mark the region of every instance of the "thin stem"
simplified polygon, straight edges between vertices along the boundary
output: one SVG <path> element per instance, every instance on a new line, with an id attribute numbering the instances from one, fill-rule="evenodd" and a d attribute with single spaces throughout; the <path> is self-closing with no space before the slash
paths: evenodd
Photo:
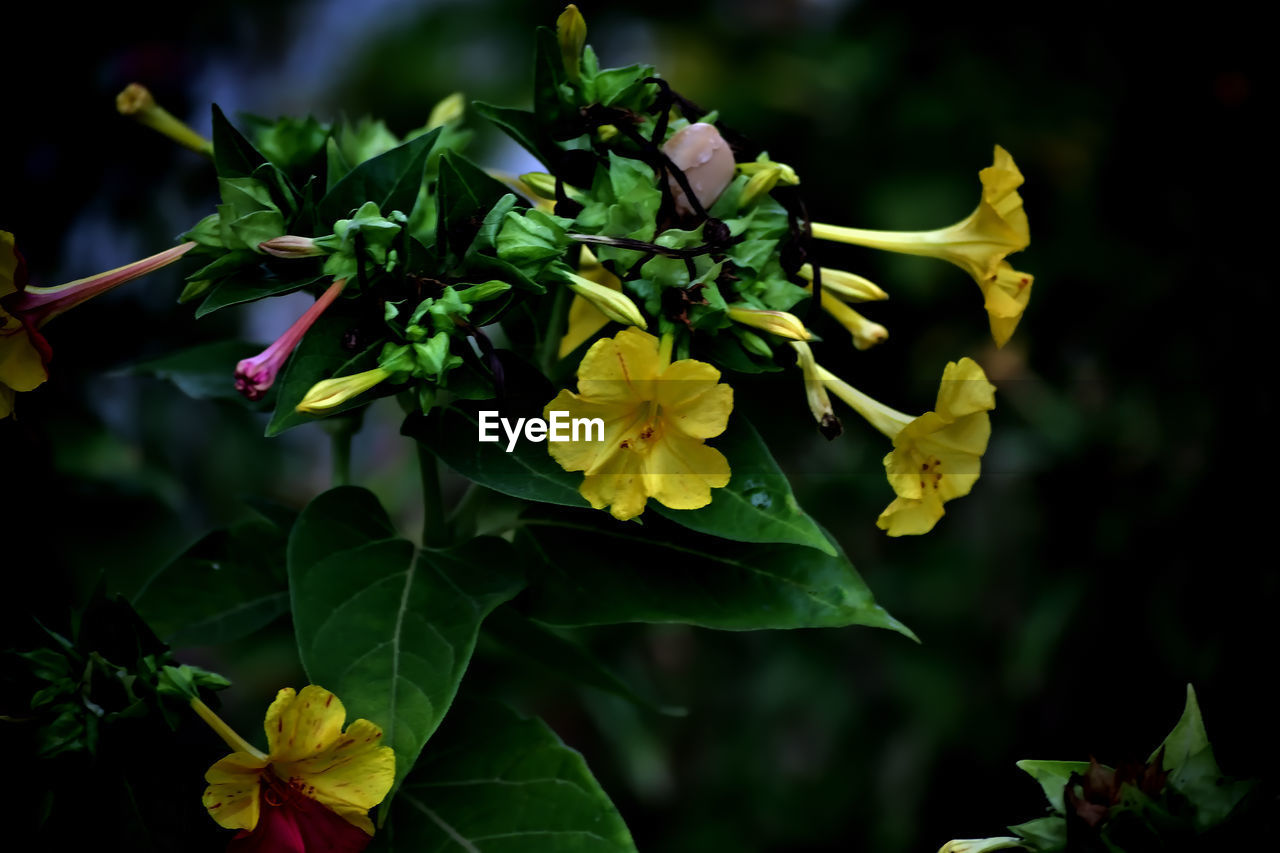
<path id="1" fill-rule="evenodd" d="M 335 429 L 330 434 L 332 465 L 332 487 L 349 485 L 351 481 L 351 449 L 354 430 L 344 429 Z"/>
<path id="2" fill-rule="evenodd" d="M 261 760 L 266 760 L 268 756 L 249 743 L 236 732 L 205 704 L 199 698 L 192 698 L 189 705 L 234 751 L 247 753 Z"/>
<path id="3" fill-rule="evenodd" d="M 446 522 L 442 494 L 440 486 L 437 461 L 434 455 L 422 442 L 418 442 L 417 446 L 423 491 L 423 516 L 422 545 L 428 548 L 439 548 L 449 544 L 449 527 Z"/>

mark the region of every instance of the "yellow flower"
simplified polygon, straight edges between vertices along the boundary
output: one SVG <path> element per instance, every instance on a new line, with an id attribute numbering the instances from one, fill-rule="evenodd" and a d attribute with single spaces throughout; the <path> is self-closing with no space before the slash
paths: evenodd
<path id="1" fill-rule="evenodd" d="M 977 208 L 964 220 L 946 228 L 920 232 L 894 232 L 851 228 L 813 223 L 812 232 L 814 237 L 903 253 L 940 258 L 960 266 L 976 281 L 984 294 L 993 336 L 997 344 L 1003 346 L 1015 328 L 1027 303 L 1032 276 L 1014 271 L 1004 258 L 1027 247 L 1029 243 L 1028 219 L 1017 189 L 1025 180 L 1007 150 L 997 145 L 994 150 L 993 164 L 979 172 L 983 192 Z"/>
<path id="2" fill-rule="evenodd" d="M 313 385 L 295 407 L 296 411 L 312 414 L 321 414 L 374 387 L 391 376 L 391 372 L 380 367 L 359 373 L 320 381 Z"/>
<path id="3" fill-rule="evenodd" d="M 33 390 L 49 378 L 46 367 L 49 353 L 48 347 L 43 338 L 32 326 L 23 323 L 21 319 L 0 307 L 0 419 L 7 418 L 13 411 L 16 392 Z M 26 283 L 25 264 L 16 251 L 14 234 L 0 230 L 0 300 L 24 290 Z"/>
<path id="4" fill-rule="evenodd" d="M 215 763 L 207 772 L 203 803 L 217 824 L 247 834 L 259 830 L 273 836 L 279 823 L 327 824 L 328 832 L 344 832 L 342 824 L 314 807 L 318 804 L 371 837 L 375 829 L 366 812 L 387 797 L 395 777 L 394 750 L 381 744 L 382 729 L 367 720 L 358 718 L 342 731 L 347 712 L 339 699 L 329 691 L 311 684 L 297 694 L 291 687 L 280 690 L 263 720 L 269 749 L 265 755 L 242 739 L 199 700 L 192 700 L 192 706 L 236 751 Z"/>
<path id="5" fill-rule="evenodd" d="M 968 357 L 946 365 L 934 410 L 915 418 L 880 404 L 819 366 L 818 374 L 834 393 L 893 441 L 893 449 L 884 460 L 887 477 L 897 496 L 881 514 L 876 525 L 892 536 L 928 533 L 944 513 L 943 503 L 969 493 L 979 476 L 981 459 L 990 438 L 990 421 L 987 413 L 994 408 L 994 389 L 978 364 Z"/>
<path id="6" fill-rule="evenodd" d="M 597 510 L 608 507 L 614 517 L 624 521 L 642 513 L 649 496 L 672 509 L 697 509 L 711 503 L 711 489 L 727 486 L 730 478 L 729 463 L 721 453 L 703 442 L 724 432 L 734 402 L 731 387 L 719 382 L 720 372 L 711 365 L 690 358 L 670 363 L 671 338 L 659 339 L 636 328 L 628 328 L 612 338 L 600 339 L 589 349 L 578 368 L 578 394 L 565 389 L 545 407 L 544 418 L 552 411 L 566 411 L 570 418 L 600 418 L 603 422 L 603 441 L 548 442 L 551 455 L 565 470 L 586 472 L 579 491 Z"/>

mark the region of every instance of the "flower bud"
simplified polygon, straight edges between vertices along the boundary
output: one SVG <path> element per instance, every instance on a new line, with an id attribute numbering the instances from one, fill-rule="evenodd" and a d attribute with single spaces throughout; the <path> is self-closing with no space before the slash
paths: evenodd
<path id="1" fill-rule="evenodd" d="M 316 383 L 296 406 L 296 411 L 312 414 L 323 414 L 374 387 L 391 376 L 390 372 L 382 368 L 376 368 L 360 373 L 342 377 L 337 377 Z"/>
<path id="2" fill-rule="evenodd" d="M 570 289 L 593 305 L 602 313 L 610 319 L 625 325 L 637 326 L 642 329 L 647 328 L 647 323 L 639 309 L 632 300 L 623 293 L 578 275 L 570 273 L 566 273 Z"/>
<path id="3" fill-rule="evenodd" d="M 323 250 L 318 247 L 312 238 L 292 235 L 285 235 L 259 243 L 258 247 L 261 251 L 276 257 L 290 259 L 316 256 L 324 254 Z"/>
<path id="4" fill-rule="evenodd" d="M 157 104 L 153 96 L 147 88 L 137 83 L 132 83 L 119 93 L 116 100 L 117 109 L 120 114 L 132 117 L 141 123 L 169 137 L 176 142 L 196 152 L 208 155 L 212 154 L 212 142 L 206 139 Z"/>
<path id="5" fill-rule="evenodd" d="M 728 311 L 729 318 L 736 322 L 766 331 L 778 336 L 798 341 L 806 341 L 813 338 L 808 331 L 801 320 L 794 315 L 784 311 L 763 310 L 740 307 L 731 307 Z"/>

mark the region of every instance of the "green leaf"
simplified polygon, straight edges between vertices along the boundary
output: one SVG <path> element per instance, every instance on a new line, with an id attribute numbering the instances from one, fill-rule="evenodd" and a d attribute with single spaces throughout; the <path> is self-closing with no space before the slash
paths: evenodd
<path id="1" fill-rule="evenodd" d="M 685 709 L 671 706 L 663 706 L 639 692 L 600 661 L 580 644 L 548 627 L 525 617 L 508 606 L 497 610 L 485 623 L 484 635 L 502 646 L 509 654 L 541 665 L 547 673 L 578 684 L 616 695 L 649 711 L 670 716 L 682 717 L 688 713 Z"/>
<path id="2" fill-rule="evenodd" d="M 383 345 L 382 338 L 353 353 L 342 345 L 345 332 L 360 327 L 362 318 L 349 313 L 351 309 L 339 302 L 328 309 L 304 336 L 276 383 L 277 403 L 265 434 L 270 437 L 304 423 L 321 419 L 295 410 L 312 386 L 321 380 L 358 373 L 377 367 L 377 356 Z M 329 410 L 328 416 L 365 405 L 370 401 L 394 391 L 386 382 Z"/>
<path id="3" fill-rule="evenodd" d="M 268 161 L 232 124 L 215 103 L 212 107 L 212 127 L 213 157 L 217 175 L 222 178 L 251 178 L 257 168 Z"/>
<path id="4" fill-rule="evenodd" d="M 1065 850 L 1067 842 L 1067 821 L 1061 817 L 1043 817 L 1017 825 L 1008 827 L 1010 831 L 1014 832 L 1030 843 L 1029 848 L 1039 853 L 1054 853 Z"/>
<path id="5" fill-rule="evenodd" d="M 1161 770 L 1174 771 L 1200 752 L 1211 749 L 1193 686 L 1188 683 L 1184 711 L 1174 728 L 1148 759 L 1148 763 L 1153 762 L 1163 749 L 1164 753 Z"/>
<path id="6" fill-rule="evenodd" d="M 393 801 L 391 830 L 374 841 L 375 848 L 388 851 L 449 851 L 543 853 L 634 853 L 635 847 L 627 827 L 579 753 L 565 745 L 540 719 L 525 719 L 498 705 L 465 706 L 451 717 Z"/>
<path id="7" fill-rule="evenodd" d="M 475 102 L 471 105 L 474 111 L 497 126 L 535 157 L 546 167 L 550 167 L 555 151 L 554 145 L 546 136 L 538 122 L 535 114 L 530 111 L 497 106 L 482 102 Z"/>
<path id="8" fill-rule="evenodd" d="M 1056 813 L 1065 814 L 1064 796 L 1065 788 L 1072 774 L 1084 775 L 1090 768 L 1090 762 L 1039 760 L 1021 760 L 1016 762 L 1016 766 L 1033 777 L 1041 786 L 1048 801 Z"/>
<path id="9" fill-rule="evenodd" d="M 510 189 L 457 152 L 446 152 L 441 158 L 439 165 L 439 177 L 437 186 L 439 218 L 437 226 L 437 239 L 445 244 L 451 264 L 462 259 L 478 233 L 487 212 L 510 194 Z"/>
<path id="10" fill-rule="evenodd" d="M 798 505 L 789 483 L 756 430 L 742 414 L 731 417 L 728 430 L 710 443 L 724 454 L 729 461 L 732 473 L 728 487 L 712 490 L 712 501 L 708 506 L 695 510 L 672 510 L 654 501 L 650 505 L 657 513 L 690 529 L 742 542 L 789 543 L 816 548 L 834 557 L 837 552 L 815 521 Z"/>
<path id="11" fill-rule="evenodd" d="M 213 312 L 232 305 L 245 303 L 292 292 L 314 284 L 324 279 L 324 276 L 308 276 L 300 278 L 284 280 L 265 277 L 245 277 L 234 276 L 218 282 L 210 291 L 195 313 L 197 320 Z"/>
<path id="12" fill-rule="evenodd" d="M 615 521 L 605 513 L 541 507 L 523 517 L 518 535 L 538 558 L 532 566 L 527 613 L 548 624 L 569 626 L 634 622 L 681 623 L 728 630 L 864 625 L 891 629 L 914 639 L 912 632 L 875 603 L 873 595 L 842 552 L 833 557 L 812 548 L 792 545 L 741 543 L 692 534 L 658 517 L 645 517 L 644 525 Z"/>
<path id="13" fill-rule="evenodd" d="M 234 375 L 236 364 L 241 360 L 255 355 L 261 350 L 261 346 L 241 341 L 233 340 L 200 345 L 125 368 L 123 373 L 135 375 L 149 375 L 172 382 L 187 395 L 196 399 L 227 399 L 249 403 L 236 389 Z"/>
<path id="14" fill-rule="evenodd" d="M 436 129 L 361 163 L 337 181 L 318 205 L 320 222 L 330 224 L 348 217 L 358 208 L 367 202 L 373 201 L 380 210 L 389 214 L 392 210 L 399 210 L 407 215 L 411 213 L 423 178 L 426 160 L 439 134 Z"/>
<path id="15" fill-rule="evenodd" d="M 408 773 L 421 750 L 447 712 L 470 659 L 482 620 L 493 608 L 515 595 L 523 585 L 515 552 L 503 539 L 480 537 L 451 550 L 417 550 L 411 542 L 397 538 L 364 538 L 365 533 L 379 534 L 391 524 L 367 490 L 344 486 L 319 496 L 303 511 L 290 536 L 287 558 L 293 615 L 301 660 L 311 682 L 324 685 L 340 697 L 353 716 L 365 717 L 382 727 L 387 743 L 395 749 L 397 785 Z"/>
<path id="16" fill-rule="evenodd" d="M 252 634 L 287 611 L 289 602 L 283 568 L 287 531 L 260 516 L 208 535 L 150 577 L 132 597 L 133 606 L 164 641 L 177 648 L 228 642 Z"/>

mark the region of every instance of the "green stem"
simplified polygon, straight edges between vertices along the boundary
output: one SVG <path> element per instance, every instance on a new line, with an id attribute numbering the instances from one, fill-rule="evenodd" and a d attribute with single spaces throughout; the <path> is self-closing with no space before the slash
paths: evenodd
<path id="1" fill-rule="evenodd" d="M 443 547 L 449 543 L 449 529 L 446 523 L 442 494 L 440 486 L 437 461 L 433 453 L 419 441 L 417 445 L 423 492 L 423 518 L 422 541 L 423 546 L 429 548 Z"/>
<path id="2" fill-rule="evenodd" d="M 351 449 L 354 430 L 348 429 L 336 429 L 330 432 L 332 464 L 332 483 L 334 487 L 349 485 L 351 480 Z"/>
<path id="3" fill-rule="evenodd" d="M 569 288 L 558 283 L 554 288 L 553 299 L 549 317 L 549 321 L 541 343 L 538 361 L 543 373 L 549 375 L 556 364 L 560 340 L 563 335 L 564 317 L 566 309 L 565 304 Z"/>

